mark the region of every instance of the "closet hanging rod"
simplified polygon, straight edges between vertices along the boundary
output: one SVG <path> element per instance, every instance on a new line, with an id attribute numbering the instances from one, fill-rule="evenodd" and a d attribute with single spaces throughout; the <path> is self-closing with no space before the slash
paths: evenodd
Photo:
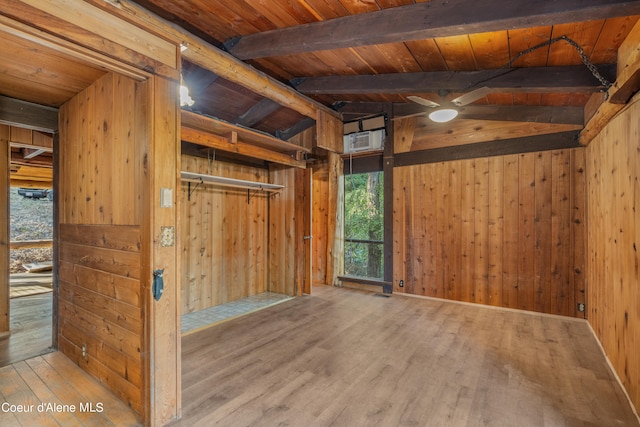
<path id="1" fill-rule="evenodd" d="M 206 184 L 215 184 L 223 186 L 246 189 L 260 190 L 268 192 L 276 192 L 284 188 L 284 185 L 266 183 L 262 182 L 243 180 L 217 176 L 196 173 L 185 171 L 181 171 L 181 180 L 183 181 L 196 182 Z"/>

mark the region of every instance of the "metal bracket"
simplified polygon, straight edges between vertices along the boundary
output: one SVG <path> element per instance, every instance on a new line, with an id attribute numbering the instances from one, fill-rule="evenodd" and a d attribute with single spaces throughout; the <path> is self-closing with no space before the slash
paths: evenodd
<path id="1" fill-rule="evenodd" d="M 203 180 L 201 176 L 200 179 L 200 180 L 193 189 L 192 191 L 191 186 L 191 181 L 188 182 L 188 200 L 189 202 L 191 198 L 191 194 L 202 184 L 203 184 Z"/>

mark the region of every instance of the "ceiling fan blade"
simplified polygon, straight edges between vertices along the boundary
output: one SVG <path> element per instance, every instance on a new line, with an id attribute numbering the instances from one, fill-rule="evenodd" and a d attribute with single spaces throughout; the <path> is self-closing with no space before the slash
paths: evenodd
<path id="1" fill-rule="evenodd" d="M 405 115 L 395 116 L 390 120 L 393 121 L 399 120 L 422 116 L 427 114 L 427 112 L 422 112 L 420 113 L 407 114 Z"/>
<path id="2" fill-rule="evenodd" d="M 471 103 L 493 92 L 493 90 L 487 87 L 482 87 L 462 95 L 456 98 L 451 101 L 454 105 L 459 106 L 463 106 Z"/>
<path id="3" fill-rule="evenodd" d="M 416 96 L 408 96 L 407 99 L 424 106 L 432 108 L 435 108 L 440 106 L 440 104 L 424 98 Z"/>

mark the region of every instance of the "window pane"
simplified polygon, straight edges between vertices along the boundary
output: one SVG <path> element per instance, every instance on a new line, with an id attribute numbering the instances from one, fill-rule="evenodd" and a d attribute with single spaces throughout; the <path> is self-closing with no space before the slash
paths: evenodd
<path id="1" fill-rule="evenodd" d="M 383 275 L 383 176 L 382 172 L 345 175 L 345 275 L 382 279 Z"/>

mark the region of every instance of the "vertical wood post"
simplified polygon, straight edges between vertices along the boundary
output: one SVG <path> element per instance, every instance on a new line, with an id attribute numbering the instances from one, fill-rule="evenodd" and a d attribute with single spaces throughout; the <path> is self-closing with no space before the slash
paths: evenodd
<path id="1" fill-rule="evenodd" d="M 393 284 L 393 220 L 394 184 L 393 180 L 394 164 L 394 139 L 395 135 L 393 122 L 387 120 L 385 145 L 383 155 L 383 170 L 384 182 L 383 191 L 384 197 L 383 220 L 384 240 L 383 249 L 384 281 Z M 390 103 L 385 109 L 385 114 L 387 118 L 393 117 L 393 108 Z"/>
<path id="2" fill-rule="evenodd" d="M 9 126 L 0 126 L 0 338 L 9 334 L 10 326 L 10 277 L 9 272 L 10 244 L 10 229 L 9 225 L 10 205 L 10 159 L 9 136 Z"/>
<path id="3" fill-rule="evenodd" d="M 145 388 L 143 394 L 145 413 L 145 424 L 153 426 L 164 425 L 180 416 L 181 398 L 181 350 L 178 267 L 178 216 L 176 208 L 179 188 L 180 146 L 178 139 L 177 82 L 154 76 L 146 83 L 151 85 L 149 92 L 149 128 L 146 146 L 144 212 L 143 234 L 142 277 L 145 306 L 145 373 Z M 155 299 L 152 292 L 154 270 L 163 270 L 164 290 L 159 300 Z M 165 207 L 161 206 L 162 201 L 171 205 Z"/>
<path id="4" fill-rule="evenodd" d="M 319 110 L 316 122 L 316 138 L 317 146 L 328 150 L 328 166 L 329 170 L 327 211 L 329 215 L 327 221 L 327 253 L 326 284 L 338 285 L 338 276 L 343 275 L 344 265 L 343 261 L 344 247 L 344 200 L 343 177 L 343 161 L 338 153 L 342 151 L 343 141 L 343 124 L 341 120 L 332 115 L 327 114 Z"/>
<path id="5" fill-rule="evenodd" d="M 60 196 L 60 163 L 59 159 L 60 147 L 60 134 L 56 133 L 53 137 L 53 189 L 54 193 L 53 206 L 53 252 L 52 299 L 52 348 L 58 349 L 59 345 L 59 300 L 60 278 L 60 213 L 59 208 L 61 207 Z"/>
<path id="6" fill-rule="evenodd" d="M 327 258 L 326 283 L 334 286 L 338 284 L 338 276 L 342 275 L 344 270 L 344 192 L 343 169 L 343 162 L 339 154 L 332 152 L 328 152 L 329 184 L 327 210 L 329 214 L 327 222 Z"/>

